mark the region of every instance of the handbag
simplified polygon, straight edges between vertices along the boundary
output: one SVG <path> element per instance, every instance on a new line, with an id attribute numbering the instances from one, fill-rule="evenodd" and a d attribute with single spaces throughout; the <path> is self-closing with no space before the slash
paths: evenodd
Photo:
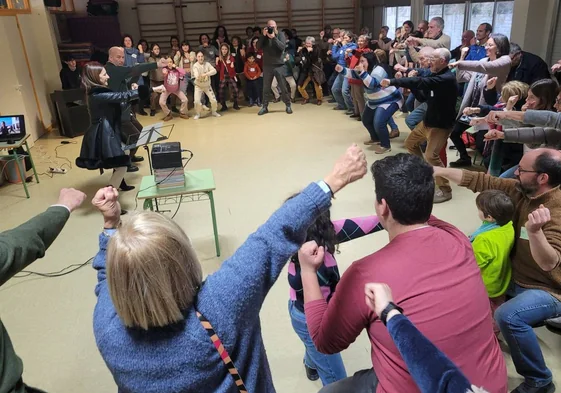
<path id="1" fill-rule="evenodd" d="M 238 371 L 228 353 L 217 334 L 213 328 L 210 322 L 198 311 L 195 312 L 201 324 L 208 334 L 214 346 L 218 352 L 227 369 L 234 380 L 239 393 L 248 393 L 247 389 Z"/>

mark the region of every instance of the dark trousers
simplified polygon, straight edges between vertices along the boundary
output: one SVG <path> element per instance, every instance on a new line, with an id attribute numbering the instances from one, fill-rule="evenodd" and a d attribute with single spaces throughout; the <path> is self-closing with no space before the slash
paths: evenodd
<path id="1" fill-rule="evenodd" d="M 255 80 L 247 80 L 246 85 L 247 89 L 247 93 L 249 100 L 251 100 L 255 103 L 259 100 L 261 91 L 262 91 L 262 78 L 258 78 Z"/>
<path id="2" fill-rule="evenodd" d="M 264 65 L 263 82 L 263 106 L 267 108 L 269 101 L 273 99 L 272 82 L 275 77 L 279 86 L 281 90 L 281 97 L 283 102 L 289 107 L 291 103 L 290 97 L 290 93 L 287 87 L 287 82 L 283 70 L 284 66 L 270 66 Z"/>
<path id="3" fill-rule="evenodd" d="M 450 137 L 460 156 L 460 158 L 469 158 L 466 147 L 461 137 L 461 136 L 470 126 L 467 124 L 457 121 L 455 124 Z"/>
<path id="4" fill-rule="evenodd" d="M 326 81 L 322 86 L 323 90 L 324 96 L 332 94 L 331 93 L 331 86 L 332 86 L 336 76 L 335 67 L 333 63 L 329 62 L 324 62 L 323 65 L 323 70 L 325 75 Z"/>
<path id="5" fill-rule="evenodd" d="M 125 142 L 127 144 L 131 144 L 136 142 L 134 138 L 139 136 L 140 132 L 143 127 L 138 121 L 135 116 L 131 115 L 130 117 L 130 121 L 123 121 L 121 128 L 121 132 L 123 133 Z M 131 159 L 137 153 L 138 148 L 130 149 L 130 153 Z"/>

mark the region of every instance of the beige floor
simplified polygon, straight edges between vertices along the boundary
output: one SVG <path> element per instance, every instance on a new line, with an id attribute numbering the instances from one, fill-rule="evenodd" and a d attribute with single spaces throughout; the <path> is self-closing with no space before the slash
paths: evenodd
<path id="1" fill-rule="evenodd" d="M 335 159 L 353 142 L 362 142 L 367 135 L 360 122 L 348 120 L 341 112 L 331 110 L 331 106 L 295 105 L 293 116 L 284 115 L 282 103 L 270 106 L 276 112 L 258 118 L 256 108 L 244 109 L 239 113 L 229 112 L 220 119 L 178 120 L 171 139 L 181 141 L 182 147 L 193 151 L 196 155 L 186 169 L 212 168 L 217 183 L 216 200 L 219 230 L 223 253 L 221 258 L 215 258 L 209 208 L 206 203 L 184 204 L 175 218 L 192 239 L 206 273 L 211 273 L 291 194 L 328 173 Z M 67 276 L 47 279 L 13 279 L 0 289 L 0 314 L 25 365 L 25 380 L 50 392 L 66 393 L 115 392 L 116 387 L 96 348 L 92 332 L 92 311 L 96 300 L 93 291 L 97 276 L 90 266 Z M 303 346 L 291 328 L 287 310 L 288 284 L 284 273 L 268 296 L 261 313 L 264 337 L 276 386 L 279 392 L 315 393 L 322 384 L 307 381 L 302 365 Z M 41 184 L 30 184 L 31 199 L 25 199 L 21 185 L 11 185 L 0 188 L 0 231 L 12 228 L 56 202 L 60 187 L 74 187 L 86 191 L 90 200 L 97 188 L 106 185 L 110 175 L 73 168 L 69 173 L 51 178 L 40 176 Z M 70 264 L 83 262 L 95 254 L 102 221 L 89 203 L 75 212 L 62 233 L 43 259 L 30 266 L 35 271 L 56 271 Z M 368 176 L 339 194 L 332 209 L 332 215 L 337 218 L 373 214 L 373 181 Z M 466 232 L 473 231 L 478 225 L 473 193 L 455 187 L 453 201 L 434 208 L 436 215 L 456 225 Z M 387 234 L 381 233 L 342 246 L 338 261 L 343 271 L 353 261 L 382 247 L 387 241 Z M 54 148 L 60 145 L 60 138 L 54 134 L 36 142 L 33 152 L 39 170 L 43 173 L 49 166 L 62 165 L 66 160 L 56 158 Z M 369 366 L 369 344 L 363 334 L 343 355 L 349 374 Z M 561 369 L 558 361 L 561 339 L 540 328 L 539 333 L 549 365 L 559 377 Z M 73 162 L 79 151 L 81 138 L 74 138 L 76 144 L 60 146 L 57 153 Z M 141 177 L 148 174 L 148 163 L 143 163 L 139 173 L 127 175 L 128 182 L 138 186 Z M 123 193 L 124 207 L 133 210 L 135 206 L 135 193 Z M 510 384 L 512 388 L 521 382 L 509 361 Z M 402 144 L 405 134 L 393 142 L 392 154 L 404 151 Z M 369 163 L 381 157 L 367 149 Z M 140 120 L 149 125 L 160 118 L 145 117 Z M 396 117 L 402 130 L 406 129 L 401 116 Z"/>

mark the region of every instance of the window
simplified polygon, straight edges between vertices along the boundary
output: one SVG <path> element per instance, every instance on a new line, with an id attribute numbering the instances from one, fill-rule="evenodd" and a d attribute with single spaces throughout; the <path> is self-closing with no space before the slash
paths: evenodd
<path id="1" fill-rule="evenodd" d="M 395 31 L 397 28 L 402 26 L 404 21 L 410 20 L 411 12 L 411 6 L 404 6 L 402 7 L 384 7 L 384 25 L 389 27 L 388 37 L 393 39 L 395 36 Z"/>
<path id="2" fill-rule="evenodd" d="M 29 0 L 0 0 L 0 15 L 14 15 L 18 13 L 31 13 L 29 2 Z"/>
<path id="3" fill-rule="evenodd" d="M 451 37 L 451 50 L 461 44 L 461 36 L 464 31 L 469 29 L 475 32 L 481 23 L 488 23 L 492 24 L 494 28 L 494 32 L 503 34 L 510 38 L 514 5 L 514 1 L 510 0 L 494 0 L 496 1 L 476 2 L 465 2 L 454 4 L 447 4 L 425 5 L 425 16 L 427 21 L 436 16 L 444 17 L 445 25 L 444 32 Z"/>

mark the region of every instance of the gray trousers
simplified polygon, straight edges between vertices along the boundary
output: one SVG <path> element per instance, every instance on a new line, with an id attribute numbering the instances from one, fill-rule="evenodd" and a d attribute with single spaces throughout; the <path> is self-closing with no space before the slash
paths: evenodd
<path id="1" fill-rule="evenodd" d="M 283 102 L 289 107 L 291 103 L 290 98 L 290 93 L 287 87 L 287 82 L 283 70 L 284 66 L 270 66 L 264 65 L 263 78 L 263 106 L 267 108 L 269 101 L 273 100 L 273 94 L 272 87 L 273 79 L 276 78 L 279 86 L 281 90 L 281 97 Z"/>
<path id="2" fill-rule="evenodd" d="M 318 393 L 375 393 L 378 383 L 377 377 L 373 369 L 372 369 L 362 370 L 357 372 L 351 377 L 346 378 L 331 384 L 324 386 Z"/>

